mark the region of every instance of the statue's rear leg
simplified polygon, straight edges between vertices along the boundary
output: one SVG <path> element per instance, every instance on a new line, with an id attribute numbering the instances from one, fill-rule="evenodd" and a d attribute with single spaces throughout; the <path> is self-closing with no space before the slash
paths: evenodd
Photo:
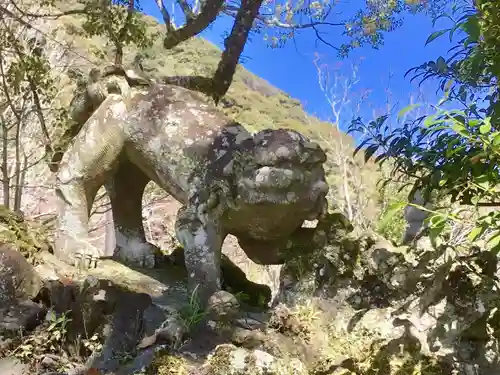
<path id="1" fill-rule="evenodd" d="M 84 268 L 95 267 L 100 256 L 99 250 L 90 244 L 88 230 L 89 212 L 96 194 L 98 190 L 113 173 L 124 144 L 125 137 L 122 126 L 122 119 L 126 114 L 126 107 L 119 95 L 110 95 L 84 125 L 71 148 L 65 153 L 57 174 L 56 193 L 58 210 L 56 240 L 54 249 L 56 256 L 68 263 Z"/>
<path id="2" fill-rule="evenodd" d="M 149 183 L 150 179 L 141 169 L 124 157 L 122 157 L 116 172 L 111 180 L 105 185 L 110 198 L 115 230 L 116 246 L 114 257 L 127 264 L 151 268 L 155 266 L 155 256 L 161 253 L 158 248 L 146 240 L 142 217 L 142 199 L 145 187 Z"/>

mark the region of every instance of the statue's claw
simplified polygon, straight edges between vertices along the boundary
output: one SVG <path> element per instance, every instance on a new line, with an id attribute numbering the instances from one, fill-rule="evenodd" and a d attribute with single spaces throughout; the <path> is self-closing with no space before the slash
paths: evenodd
<path id="1" fill-rule="evenodd" d="M 90 246 L 84 250 L 80 250 L 75 253 L 74 262 L 74 266 L 79 269 L 85 270 L 95 268 L 97 268 L 97 265 L 100 258 L 98 250 L 95 248 Z"/>

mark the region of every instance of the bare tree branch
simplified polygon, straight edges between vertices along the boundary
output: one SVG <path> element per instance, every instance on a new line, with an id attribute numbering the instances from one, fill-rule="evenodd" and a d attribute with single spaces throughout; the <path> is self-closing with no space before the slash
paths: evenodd
<path id="1" fill-rule="evenodd" d="M 187 20 L 186 24 L 178 29 L 173 29 L 170 16 L 164 5 L 162 0 L 155 0 L 160 10 L 167 29 L 167 34 L 164 39 L 164 46 L 166 49 L 170 49 L 192 37 L 197 35 L 207 28 L 214 21 L 221 10 L 224 0 L 206 0 L 203 4 L 198 14 L 193 18 Z"/>
<path id="2" fill-rule="evenodd" d="M 225 40 L 224 44 L 225 48 L 223 52 L 217 69 L 213 77 L 209 78 L 200 76 L 188 76 L 166 77 L 163 80 L 164 83 L 177 85 L 204 93 L 213 98 L 216 103 L 224 96 L 232 82 L 233 77 L 239 60 L 247 41 L 255 19 L 262 3 L 262 0 L 243 0 L 239 11 L 236 17 L 231 33 Z"/>
<path id="3" fill-rule="evenodd" d="M 162 0 L 155 0 L 156 3 L 160 11 L 167 30 L 167 35 L 173 32 L 174 31 L 172 27 L 171 19 L 170 15 L 165 7 L 165 6 Z"/>
<path id="4" fill-rule="evenodd" d="M 194 17 L 194 15 L 193 11 L 191 7 L 186 0 L 177 0 L 177 2 L 180 6 L 186 18 L 187 22 L 191 21 Z"/>
<path id="5" fill-rule="evenodd" d="M 115 41 L 115 49 L 116 47 L 115 56 L 115 64 L 122 65 L 123 57 L 123 41 L 130 26 L 131 21 L 135 10 L 135 0 L 129 0 L 127 11 L 127 16 L 125 21 L 123 25 L 118 34 L 117 41 Z"/>

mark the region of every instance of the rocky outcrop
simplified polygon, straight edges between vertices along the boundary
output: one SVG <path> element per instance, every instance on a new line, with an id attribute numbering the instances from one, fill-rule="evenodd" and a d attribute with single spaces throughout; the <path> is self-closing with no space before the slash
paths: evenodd
<path id="1" fill-rule="evenodd" d="M 496 289 L 497 258 L 489 253 L 478 253 L 464 264 L 449 268 L 449 258 L 435 256 L 437 249 L 396 247 L 377 234 L 357 231 L 341 214 L 331 213 L 307 231 L 304 239 L 292 245 L 280 278 L 280 289 L 270 309 L 247 308 L 250 303 L 237 300 L 229 293 L 219 292 L 212 306 L 229 304 L 227 319 L 214 320 L 187 293 L 185 268 L 175 264 L 175 257 L 158 269 L 132 269 L 111 260 L 104 260 L 99 268 L 83 272 L 62 262 L 47 251 L 39 252 L 37 266 L 30 264 L 13 245 L 1 247 L 11 265 L 0 275 L 10 294 L 5 294 L 12 303 L 2 309 L 0 355 L 7 358 L 0 365 L 21 368 L 25 363 L 33 374 L 158 374 L 213 375 L 298 374 L 322 375 L 339 374 L 447 374 L 495 374 L 499 372 L 498 345 L 500 327 L 499 300 Z M 241 279 L 248 289 L 253 285 Z M 24 331 L 22 337 L 12 332 Z M 18 277 L 26 283 L 16 283 Z"/>
<path id="2" fill-rule="evenodd" d="M 430 367 L 438 373 L 476 374 L 494 374 L 500 372 L 500 362 L 498 356 L 498 335 L 494 333 L 500 329 L 498 310 L 500 302 L 495 285 L 495 273 L 498 268 L 496 257 L 487 252 L 479 253 L 468 258 L 467 263 L 456 262 L 455 266 L 449 267 L 454 262 L 445 255 L 436 257 L 437 249 L 411 249 L 407 247 L 397 247 L 374 233 L 359 233 L 343 225 L 331 225 L 326 233 L 324 246 L 303 256 L 299 262 L 291 261 L 282 269 L 280 290 L 274 304 L 284 303 L 293 308 L 300 308 L 307 304 L 314 305 L 320 322 L 316 323 L 316 332 L 312 333 L 318 342 L 321 332 L 329 332 L 324 339 L 330 349 L 338 344 L 341 348 L 338 353 L 346 354 L 345 347 L 354 344 L 365 348 L 355 353 L 349 353 L 351 371 L 364 374 L 363 365 L 378 366 L 383 359 L 388 372 L 395 371 L 405 363 L 417 368 L 425 363 L 435 363 Z M 399 345 L 407 352 L 405 360 L 399 358 L 396 364 L 390 364 L 390 357 Z M 335 354 L 329 361 L 337 363 Z M 298 324 L 292 324 L 295 330 Z"/>

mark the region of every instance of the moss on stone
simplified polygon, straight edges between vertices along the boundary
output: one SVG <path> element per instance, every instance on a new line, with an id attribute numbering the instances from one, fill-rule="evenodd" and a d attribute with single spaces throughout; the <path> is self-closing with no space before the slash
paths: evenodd
<path id="1" fill-rule="evenodd" d="M 167 350 L 159 350 L 155 355 L 153 360 L 146 370 L 145 375 L 188 375 L 187 362 L 184 358 L 177 356 L 173 355 Z"/>
<path id="2" fill-rule="evenodd" d="M 331 336 L 329 355 L 316 363 L 310 371 L 310 375 L 323 375 L 332 373 L 345 375 L 349 374 L 356 375 L 376 375 L 380 374 L 393 375 L 444 375 L 449 373 L 438 359 L 421 353 L 417 342 L 408 337 L 404 337 L 388 341 L 373 333 L 365 330 L 357 330 L 344 336 L 336 337 Z"/>
<path id="3" fill-rule="evenodd" d="M 31 222 L 27 222 L 21 215 L 10 210 L 3 205 L 0 205 L 0 242 L 12 244 L 11 245 L 22 253 L 25 258 L 35 263 L 35 254 L 41 251 L 51 249 L 51 245 L 48 240 L 48 236 L 44 227 Z"/>
<path id="4" fill-rule="evenodd" d="M 235 347 L 229 344 L 224 344 L 218 346 L 211 357 L 207 360 L 207 370 L 206 375 L 219 375 L 226 374 L 231 367 L 232 363 L 232 354 Z"/>

